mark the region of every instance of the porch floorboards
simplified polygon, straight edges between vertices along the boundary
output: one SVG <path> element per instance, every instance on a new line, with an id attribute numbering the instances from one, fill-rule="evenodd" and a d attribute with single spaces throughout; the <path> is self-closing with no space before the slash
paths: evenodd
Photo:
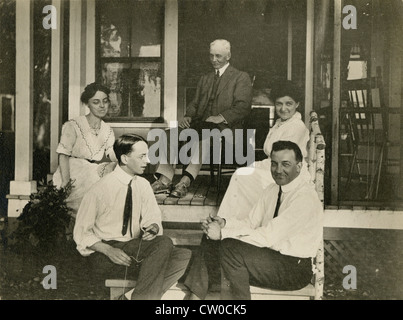
<path id="1" fill-rule="evenodd" d="M 184 198 L 178 198 L 172 197 L 167 194 L 157 194 L 156 197 L 157 203 L 160 205 L 189 206 L 212 206 L 216 207 L 220 205 L 223 197 L 228 186 L 231 175 L 222 175 L 222 181 L 219 193 L 217 190 L 217 178 L 215 175 L 214 184 L 211 183 L 211 179 L 209 175 L 199 175 L 194 181 L 189 188 L 188 193 Z M 173 180 L 174 185 L 180 180 L 180 176 L 175 176 Z M 146 178 L 152 183 L 153 179 L 151 176 Z"/>

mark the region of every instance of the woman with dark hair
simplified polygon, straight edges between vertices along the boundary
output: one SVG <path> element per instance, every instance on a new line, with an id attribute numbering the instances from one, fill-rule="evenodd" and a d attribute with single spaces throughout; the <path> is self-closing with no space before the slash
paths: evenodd
<path id="1" fill-rule="evenodd" d="M 287 140 L 296 143 L 302 151 L 304 159 L 301 175 L 306 181 L 310 181 L 310 176 L 305 159 L 307 156 L 307 145 L 309 138 L 309 131 L 301 119 L 301 115 L 297 110 L 302 100 L 302 96 L 299 87 L 291 81 L 286 81 L 273 88 L 271 92 L 271 98 L 275 104 L 275 108 L 278 119 L 267 135 L 264 145 L 264 151 L 268 158 L 261 161 L 257 161 L 249 167 L 240 168 L 233 174 L 228 188 L 219 209 L 218 215 L 224 217 L 227 215 L 236 215 L 240 218 L 246 217 L 259 198 L 263 191 L 269 184 L 274 182 L 270 172 L 271 163 L 270 156 L 273 143 L 280 140 Z"/>
<path id="2" fill-rule="evenodd" d="M 88 107 L 89 111 L 87 115 L 77 117 L 66 122 L 63 126 L 60 141 L 56 151 L 59 155 L 59 166 L 53 177 L 53 183 L 58 187 L 65 187 L 71 179 L 73 182 L 73 187 L 70 195 L 67 200 L 67 204 L 73 211 L 73 216 L 75 216 L 83 196 L 90 187 L 103 176 L 113 170 L 116 165 L 117 160 L 113 150 L 113 145 L 115 141 L 114 133 L 110 126 L 102 120 L 108 112 L 110 90 L 105 86 L 95 83 L 88 84 L 81 96 L 81 102 Z M 102 162 L 105 155 L 113 162 L 108 161 Z"/>

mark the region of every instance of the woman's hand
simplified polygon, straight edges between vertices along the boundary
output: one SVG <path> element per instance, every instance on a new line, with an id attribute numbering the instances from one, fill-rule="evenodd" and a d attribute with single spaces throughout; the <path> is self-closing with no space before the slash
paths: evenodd
<path id="1" fill-rule="evenodd" d="M 69 156 L 62 154 L 60 154 L 59 157 L 59 164 L 62 182 L 60 187 L 63 188 L 69 183 L 70 179 L 70 171 L 69 160 Z"/>
<path id="2" fill-rule="evenodd" d="M 70 179 L 66 181 L 64 180 L 62 180 L 62 182 L 60 186 L 60 188 L 65 188 L 67 185 L 71 180 Z"/>

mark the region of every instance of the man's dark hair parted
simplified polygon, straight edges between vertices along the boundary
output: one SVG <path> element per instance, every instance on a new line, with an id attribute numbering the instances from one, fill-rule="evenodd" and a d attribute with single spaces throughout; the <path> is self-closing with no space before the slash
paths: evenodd
<path id="1" fill-rule="evenodd" d="M 141 141 L 145 142 L 147 145 L 147 141 L 142 137 L 138 135 L 134 134 L 124 134 L 115 140 L 113 147 L 113 149 L 118 160 L 119 164 L 121 164 L 121 156 L 124 155 L 129 154 L 132 150 L 132 146 L 138 142 Z"/>
<path id="2" fill-rule="evenodd" d="M 289 141 L 281 141 L 281 140 L 274 143 L 273 142 L 271 153 L 284 150 L 293 150 L 296 158 L 297 162 L 302 162 L 303 158 L 301 150 L 297 144 L 293 142 Z"/>

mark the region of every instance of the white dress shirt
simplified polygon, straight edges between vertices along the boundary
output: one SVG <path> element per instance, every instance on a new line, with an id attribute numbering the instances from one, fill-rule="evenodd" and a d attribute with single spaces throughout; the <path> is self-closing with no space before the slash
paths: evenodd
<path id="1" fill-rule="evenodd" d="M 283 193 L 281 199 L 281 203 L 277 217 L 273 219 L 279 188 L 278 184 L 270 184 L 265 190 L 262 196 L 251 211 L 248 218 L 241 220 L 231 217 L 226 219 L 226 224 L 222 230 L 222 239 L 227 238 L 235 238 L 259 247 L 266 247 L 278 251 L 283 254 L 303 258 L 312 257 L 316 256 L 317 250 L 323 235 L 323 207 L 313 186 L 307 183 L 300 175 L 287 185 L 282 186 Z"/>
<path id="2" fill-rule="evenodd" d="M 115 240 L 125 242 L 140 236 L 140 228 L 147 227 L 155 222 L 159 227 L 159 234 L 163 233 L 161 222 L 161 211 L 156 201 L 155 196 L 148 181 L 140 176 L 132 176 L 123 171 L 118 164 L 114 171 L 104 177 L 95 184 L 85 195 L 78 211 L 73 236 L 77 245 L 77 249 L 84 257 L 94 252 L 89 247 L 102 240 Z M 133 237 L 131 238 L 129 228 L 125 235 L 122 235 L 123 215 L 128 184 L 132 179 L 132 226 Z"/>
<path id="3" fill-rule="evenodd" d="M 228 68 L 229 64 L 228 62 L 227 64 L 222 67 L 223 68 L 218 69 L 219 73 L 219 77 L 221 78 L 221 77 L 227 68 Z M 228 124 L 228 123 L 222 114 L 219 114 L 223 120 L 223 123 Z"/>
<path id="4" fill-rule="evenodd" d="M 220 78 L 228 67 L 229 65 L 229 63 L 225 64 L 224 66 L 217 70 L 219 71 L 219 74 Z"/>

